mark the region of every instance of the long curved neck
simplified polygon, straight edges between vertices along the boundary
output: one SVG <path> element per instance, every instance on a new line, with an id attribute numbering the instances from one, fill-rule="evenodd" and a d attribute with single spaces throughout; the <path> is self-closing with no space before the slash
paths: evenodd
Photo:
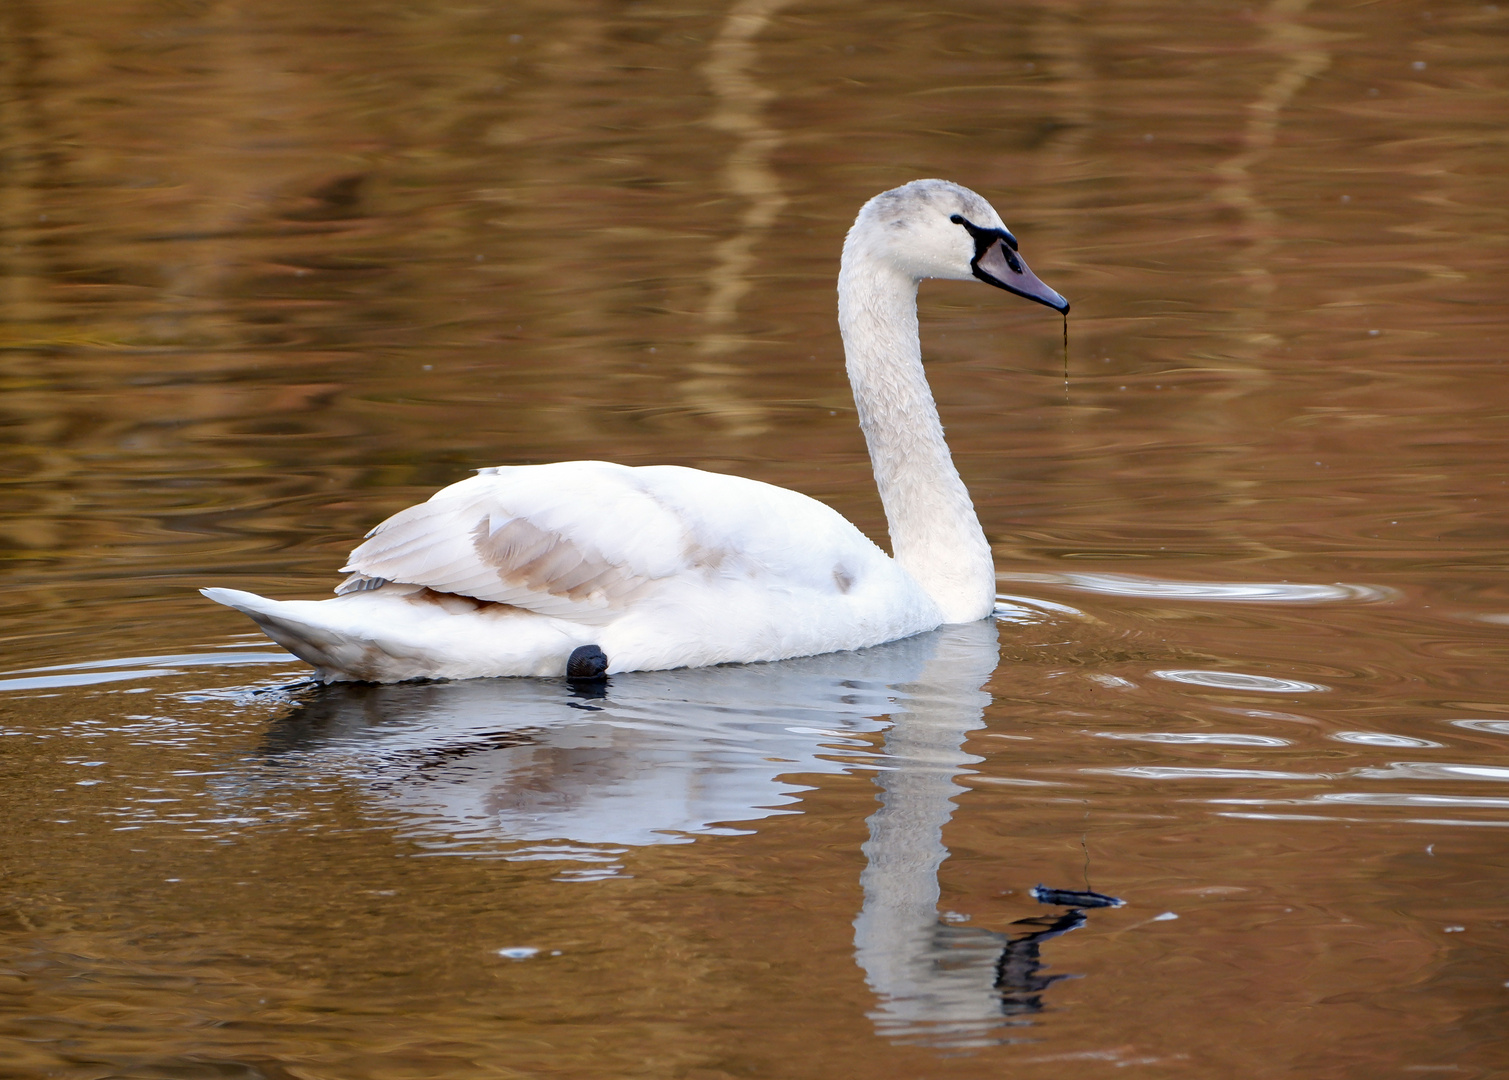
<path id="1" fill-rule="evenodd" d="M 867 258 L 859 245 L 846 244 L 839 280 L 839 318 L 847 369 L 889 528 L 894 558 L 938 604 L 946 622 L 966 622 L 986 617 L 994 607 L 995 577 L 991 552 L 966 489 L 952 461 L 922 364 L 916 309 L 917 281 L 877 259 Z"/>

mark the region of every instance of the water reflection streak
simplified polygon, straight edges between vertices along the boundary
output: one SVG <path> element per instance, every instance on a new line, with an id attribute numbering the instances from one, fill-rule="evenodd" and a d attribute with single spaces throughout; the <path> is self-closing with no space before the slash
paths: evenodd
<path id="1" fill-rule="evenodd" d="M 861 910 L 855 921 L 855 957 L 879 1003 L 871 1015 L 879 1031 L 893 1039 L 976 1046 L 1011 1016 L 1037 1010 L 1041 993 L 1058 978 L 1036 978 L 1037 944 L 1082 923 L 1066 916 L 1023 937 L 944 923 L 939 917 L 939 868 L 948 855 L 942 834 L 962 790 L 955 779 L 979 758 L 962 749 L 967 733 L 980 727 L 991 696 L 980 688 L 999 662 L 995 624 L 988 620 L 941 630 L 871 649 L 774 663 L 614 676 L 600 693 L 576 700 L 554 681 L 525 679 L 367 686 L 340 684 L 311 688 L 267 733 L 263 759 L 280 767 L 260 782 L 276 784 L 288 768 L 341 775 L 358 784 L 375 813 L 395 815 L 424 854 L 562 862 L 562 881 L 593 881 L 623 875 L 629 849 L 743 832 L 739 826 L 787 811 L 807 788 L 800 777 L 873 769 L 881 806 L 869 819 Z"/>

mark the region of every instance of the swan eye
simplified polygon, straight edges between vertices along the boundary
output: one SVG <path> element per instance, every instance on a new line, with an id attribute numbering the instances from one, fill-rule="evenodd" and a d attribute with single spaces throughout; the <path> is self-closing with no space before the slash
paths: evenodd
<path id="1" fill-rule="evenodd" d="M 975 241 L 979 250 L 983 253 L 983 249 L 998 238 L 1012 251 L 1016 251 L 1018 247 L 1017 239 L 1005 228 L 987 228 L 976 225 L 956 212 L 950 217 L 950 221 L 963 227 Z"/>
<path id="2" fill-rule="evenodd" d="M 976 245 L 976 255 L 971 265 L 976 265 L 990 247 L 999 240 L 1002 244 L 1002 253 L 1008 266 L 1016 273 L 1022 273 L 1022 264 L 1015 253 L 1018 247 L 1016 239 L 1009 231 L 1002 229 L 984 228 L 976 225 L 957 213 L 950 216 L 951 222 L 960 225 L 970 234 Z"/>

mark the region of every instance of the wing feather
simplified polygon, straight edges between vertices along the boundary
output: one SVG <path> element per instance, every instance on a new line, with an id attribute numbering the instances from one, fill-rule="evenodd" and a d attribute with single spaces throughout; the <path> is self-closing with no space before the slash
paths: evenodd
<path id="1" fill-rule="evenodd" d="M 430 500 L 397 513 L 376 527 L 353 553 L 345 570 L 365 578 L 380 578 L 583 621 L 608 621 L 665 580 L 686 574 L 704 582 L 735 579 L 761 581 L 774 591 L 811 590 L 822 593 L 846 594 L 857 576 L 888 559 L 834 510 L 803 495 L 747 479 L 673 466 L 626 467 L 598 461 L 490 469 L 436 493 Z"/>
<path id="2" fill-rule="evenodd" d="M 490 470 L 441 491 L 426 502 L 401 511 L 374 528 L 352 554 L 345 570 L 368 577 L 380 578 L 527 608 L 545 614 L 582 618 L 610 614 L 655 581 L 685 570 L 685 520 L 647 492 L 629 468 L 594 461 Z"/>

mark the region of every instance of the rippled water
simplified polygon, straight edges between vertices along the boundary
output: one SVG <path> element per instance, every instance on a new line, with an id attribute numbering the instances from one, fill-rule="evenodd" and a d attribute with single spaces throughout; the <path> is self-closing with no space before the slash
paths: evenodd
<path id="1" fill-rule="evenodd" d="M 984 4 L 531 5 L 9 2 L 0 6 L 0 551 L 0 808 L 0 1076 L 77 1078 L 1066 1076 L 1495 1077 L 1508 1073 L 1509 865 L 1509 295 L 1504 291 L 1508 7 L 1490 4 Z M 329 687 L 193 589 L 212 584 L 318 597 L 356 537 L 387 514 L 482 465 L 578 457 L 687 464 L 782 483 L 827 500 L 882 540 L 885 532 L 841 368 L 831 289 L 842 232 L 869 194 L 920 175 L 949 176 L 994 200 L 1043 279 L 1073 300 L 1066 384 L 1060 323 L 1047 311 L 963 284 L 923 288 L 924 347 L 952 445 L 997 553 L 999 618 L 871 650 L 769 665 L 619 676 L 597 697 L 545 680 Z M 1039 903 L 1037 884 L 1121 897 L 1123 907 Z"/>

